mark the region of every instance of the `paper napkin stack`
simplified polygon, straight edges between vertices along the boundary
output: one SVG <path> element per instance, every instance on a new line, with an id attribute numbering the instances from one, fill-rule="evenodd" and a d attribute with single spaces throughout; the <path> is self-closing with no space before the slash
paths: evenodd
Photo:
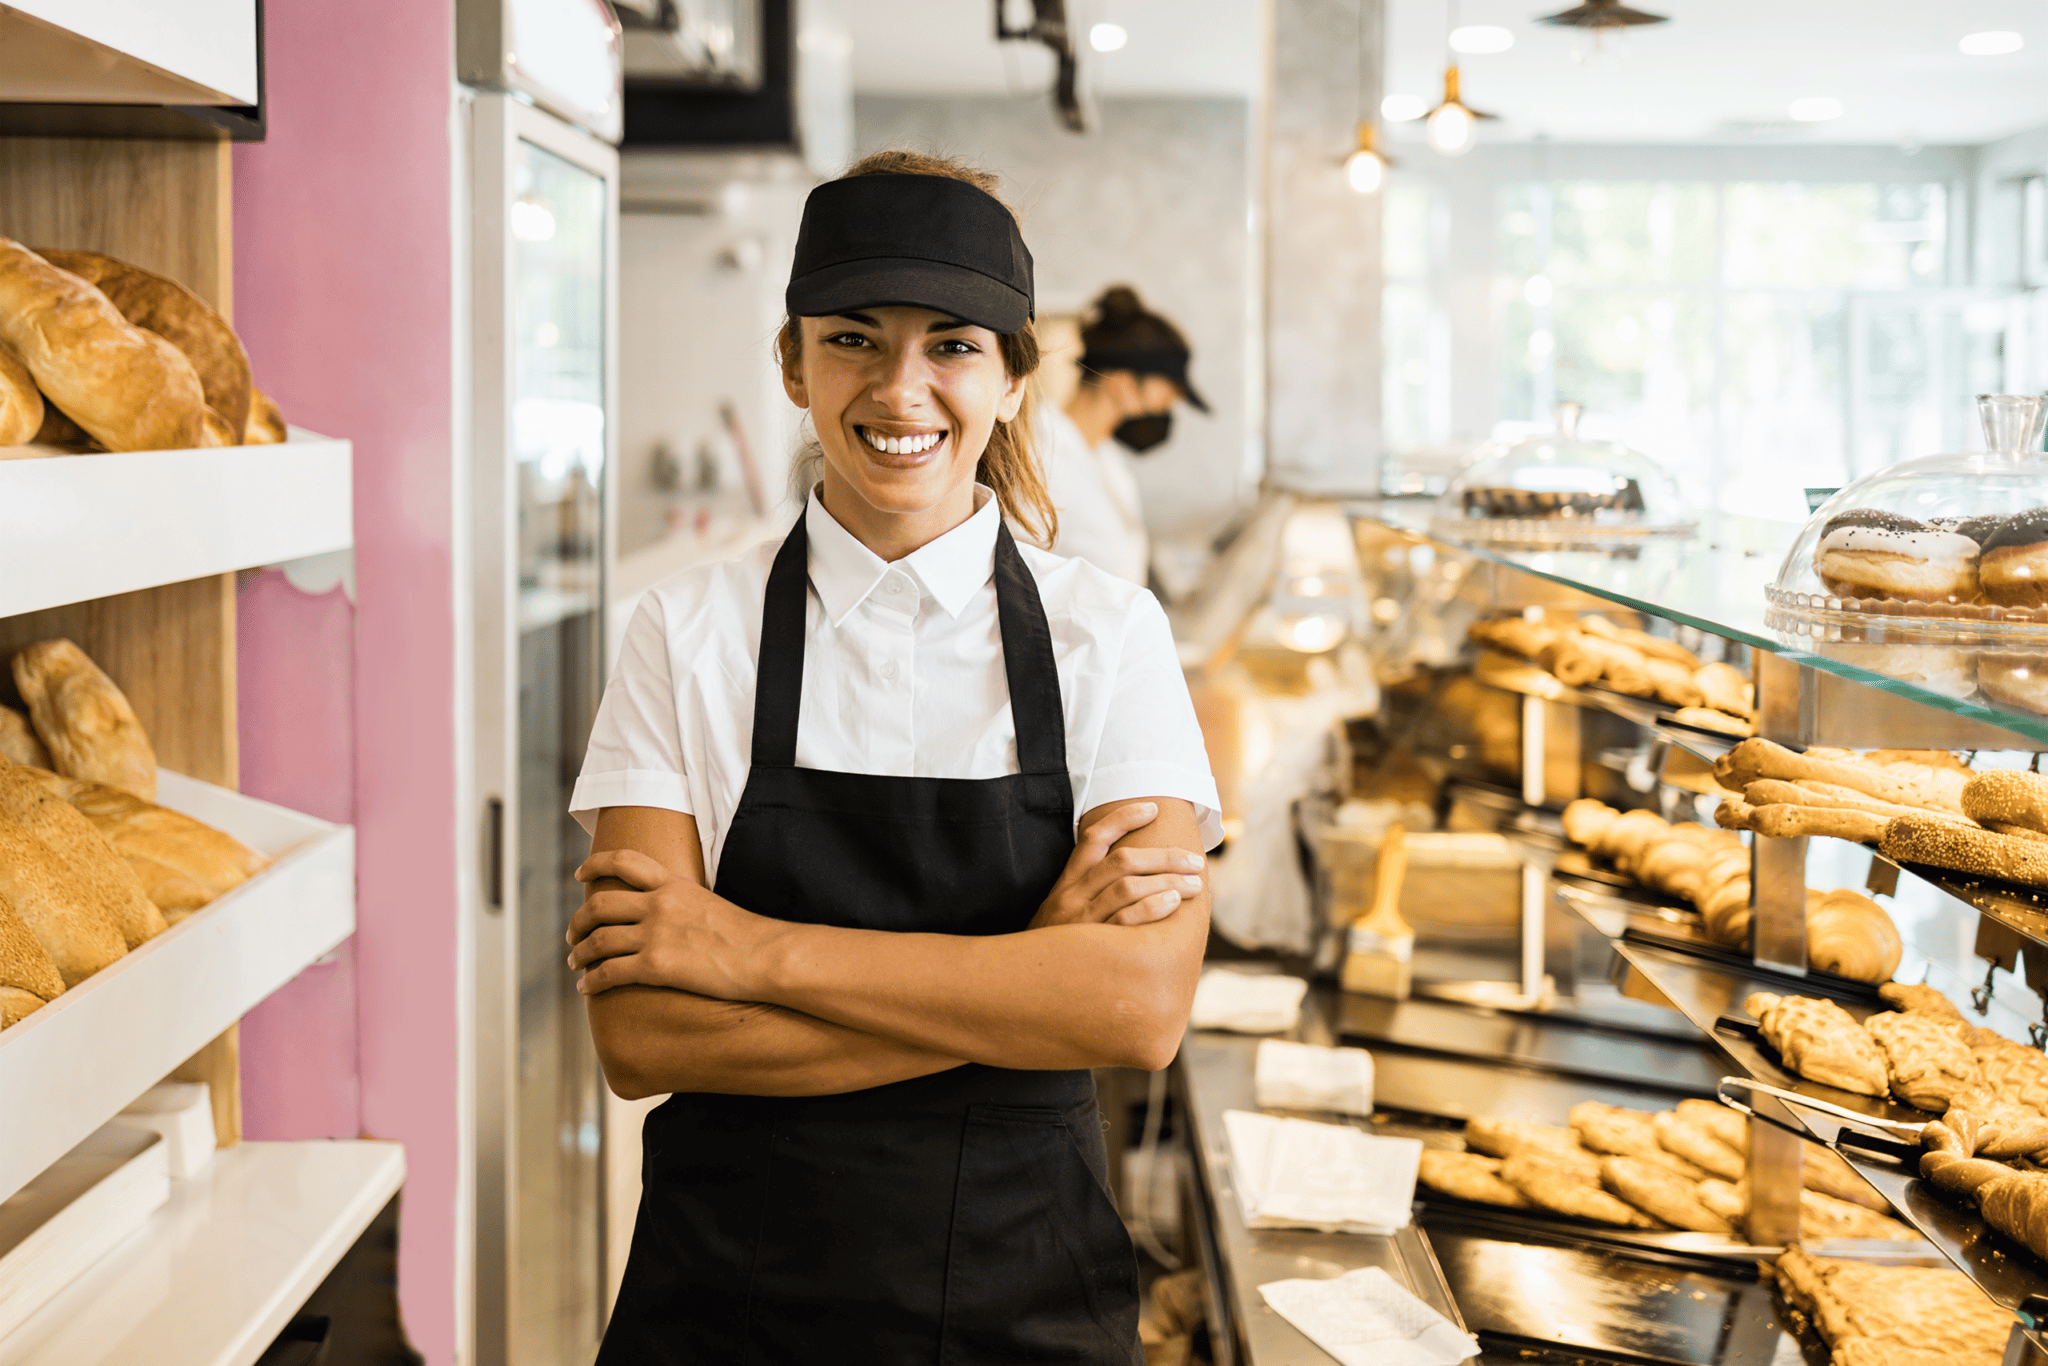
<path id="1" fill-rule="evenodd" d="M 1390 1234 L 1409 1223 L 1422 1144 L 1416 1139 L 1373 1137 L 1351 1126 L 1273 1117 L 1245 1111 L 1225 1111 L 1224 1120 L 1232 1155 L 1232 1171 L 1245 1223 L 1252 1228 L 1309 1228 L 1323 1231 Z"/>
<path id="2" fill-rule="evenodd" d="M 1292 1279 L 1259 1287 L 1268 1304 L 1343 1366 L 1450 1366 L 1478 1354 L 1478 1342 L 1399 1284 L 1381 1268 L 1362 1268 L 1328 1280 Z"/>
<path id="3" fill-rule="evenodd" d="M 1190 1023 L 1193 1028 L 1228 1030 L 1244 1033 L 1277 1033 L 1293 1028 L 1298 1021 L 1301 1004 L 1309 985 L 1304 979 L 1268 973 L 1261 974 L 1245 973 L 1223 968 L 1210 968 L 1201 973 L 1194 999 Z"/>
<path id="4" fill-rule="evenodd" d="M 1368 1117 L 1373 1113 L 1373 1066 L 1371 1056 L 1362 1049 L 1324 1047 L 1265 1038 L 1258 1045 L 1255 1068 L 1255 1098 L 1261 1109 L 1323 1110 Z"/>

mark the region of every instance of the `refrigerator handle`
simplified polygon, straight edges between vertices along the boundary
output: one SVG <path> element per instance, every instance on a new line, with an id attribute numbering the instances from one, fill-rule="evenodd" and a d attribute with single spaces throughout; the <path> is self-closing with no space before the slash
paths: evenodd
<path id="1" fill-rule="evenodd" d="M 485 808 L 484 853 L 485 906 L 494 913 L 503 913 L 504 802 L 502 798 L 493 796 L 487 799 Z"/>

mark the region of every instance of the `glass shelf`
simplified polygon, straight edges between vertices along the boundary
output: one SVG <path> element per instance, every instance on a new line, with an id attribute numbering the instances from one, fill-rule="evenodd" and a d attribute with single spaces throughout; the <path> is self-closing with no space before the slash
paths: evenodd
<path id="1" fill-rule="evenodd" d="M 1835 629 L 1851 639 L 1815 638 L 1811 624 L 1781 626 L 1774 621 L 1766 592 L 1800 529 L 1798 524 L 1706 512 L 1694 537 L 1650 538 L 1619 551 L 1510 549 L 1499 545 L 1448 540 L 1432 530 L 1430 502 L 1392 499 L 1349 503 L 1349 515 L 1437 542 L 1490 564 L 1791 659 L 1816 671 L 1806 743 L 1858 747 L 2048 750 L 2048 643 L 2033 657 L 2004 641 L 1972 638 L 1970 632 L 1899 618 L 1895 626 Z M 1980 664 L 2006 681 L 2004 686 L 2025 685 L 2030 658 L 2043 685 L 2040 713 L 1993 701 L 1976 692 Z"/>

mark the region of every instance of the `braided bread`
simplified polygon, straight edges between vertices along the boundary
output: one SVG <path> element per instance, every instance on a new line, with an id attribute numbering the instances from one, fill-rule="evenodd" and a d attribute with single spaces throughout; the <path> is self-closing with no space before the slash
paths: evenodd
<path id="1" fill-rule="evenodd" d="M 1887 1094 L 1888 1075 L 1884 1055 L 1864 1028 L 1832 1001 L 1807 997 L 1781 997 L 1771 993 L 1754 993 L 1745 1002 L 1745 1009 L 1758 1020 L 1763 1038 L 1775 1048 L 1789 1069 L 1805 1078 L 1859 1094 L 1881 1097 Z"/>

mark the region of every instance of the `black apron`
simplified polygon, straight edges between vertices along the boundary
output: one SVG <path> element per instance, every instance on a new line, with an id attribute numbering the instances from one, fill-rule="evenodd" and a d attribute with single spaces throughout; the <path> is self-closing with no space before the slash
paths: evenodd
<path id="1" fill-rule="evenodd" d="M 1087 1071 L 1018 1071 L 968 1064 L 942 1073 L 842 1095 L 793 1098 L 678 1093 L 646 1117 L 643 1144 L 643 1195 L 619 1298 L 598 1358 L 599 1366 L 876 1363 L 880 1366 L 978 1366 L 982 1363 L 1055 1362 L 1140 1366 L 1135 1254 L 1111 1200 L 1092 1077 Z M 800 770 L 795 764 L 806 630 L 807 534 L 801 518 L 778 552 L 767 584 L 756 691 L 751 771 L 720 856 L 714 892 L 754 912 L 788 921 L 905 932 L 993 935 L 1024 930 L 1075 847 L 1063 712 L 1049 630 L 1035 583 L 1006 528 L 998 530 L 994 561 L 1001 636 L 1021 772 L 983 781 Z"/>

